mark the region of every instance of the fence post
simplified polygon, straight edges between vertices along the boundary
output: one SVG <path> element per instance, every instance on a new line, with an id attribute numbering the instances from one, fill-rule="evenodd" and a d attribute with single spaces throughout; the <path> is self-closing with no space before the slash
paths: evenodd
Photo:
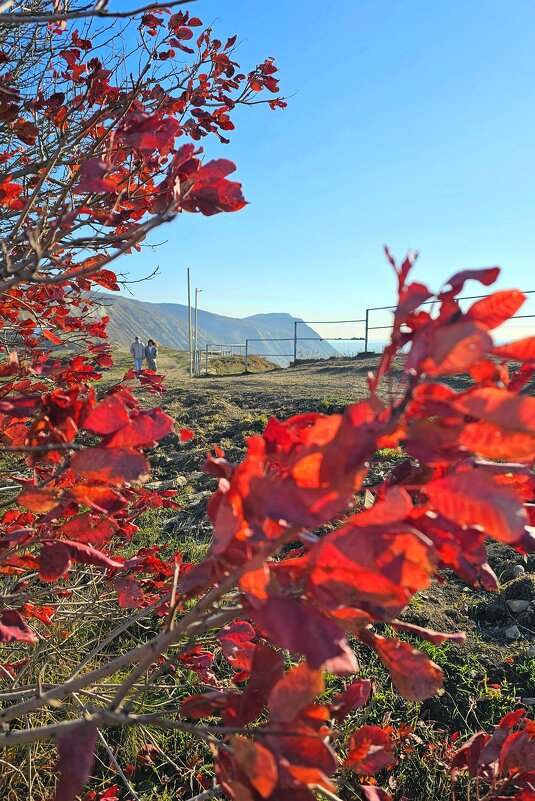
<path id="1" fill-rule="evenodd" d="M 365 322 L 365 344 L 364 349 L 366 353 L 368 350 L 368 344 L 369 322 L 369 310 L 371 309 L 366 309 Z"/>
<path id="2" fill-rule="evenodd" d="M 297 361 L 297 326 L 299 321 L 294 321 L 294 365 Z"/>
<path id="3" fill-rule="evenodd" d="M 208 351 L 209 345 L 207 342 L 205 350 L 205 373 L 207 377 L 208 375 Z"/>
<path id="4" fill-rule="evenodd" d="M 245 350 L 244 367 L 244 371 L 246 375 L 248 372 L 248 344 L 249 340 L 247 338 L 245 341 Z"/>

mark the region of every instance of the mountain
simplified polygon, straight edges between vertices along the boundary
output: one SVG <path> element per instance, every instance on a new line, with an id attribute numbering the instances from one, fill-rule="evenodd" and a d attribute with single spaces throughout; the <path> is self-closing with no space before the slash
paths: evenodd
<path id="1" fill-rule="evenodd" d="M 98 297 L 102 316 L 106 315 L 111 318 L 107 328 L 111 342 L 128 347 L 136 334 L 145 342 L 150 336 L 163 346 L 178 349 L 188 349 L 188 307 L 182 304 L 141 302 L 120 296 L 102 293 Z M 203 349 L 208 345 L 245 344 L 245 340 L 272 339 L 283 339 L 288 341 L 275 341 L 269 342 L 249 341 L 249 353 L 276 357 L 277 363 L 286 364 L 293 359 L 294 321 L 298 319 L 284 313 L 258 314 L 243 318 L 234 318 L 215 314 L 198 309 L 198 346 Z M 331 345 L 321 340 L 318 333 L 304 323 L 298 326 L 298 358 L 330 357 L 338 353 Z"/>

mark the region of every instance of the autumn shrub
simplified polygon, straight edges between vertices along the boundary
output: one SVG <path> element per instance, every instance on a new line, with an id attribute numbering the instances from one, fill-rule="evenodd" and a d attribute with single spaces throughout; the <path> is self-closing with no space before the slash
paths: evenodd
<path id="1" fill-rule="evenodd" d="M 359 792 L 372 801 L 389 796 L 368 778 L 401 760 L 409 736 L 384 726 L 366 724 L 341 734 L 343 720 L 367 702 L 372 683 L 360 677 L 354 644 L 370 649 L 387 669 L 394 687 L 405 698 L 416 702 L 434 695 L 443 684 L 440 666 L 396 632 L 436 644 L 463 641 L 462 633 L 439 633 L 398 619 L 412 597 L 446 567 L 474 587 L 496 588 L 497 580 L 486 560 L 485 541 L 489 536 L 525 553 L 533 550 L 535 399 L 524 391 L 535 370 L 535 338 L 495 346 L 491 332 L 517 312 L 525 298 L 516 290 L 495 292 L 463 311 L 456 299 L 469 279 L 489 287 L 498 277 L 498 268 L 458 272 L 436 293 L 411 279 L 412 255 L 399 266 L 386 251 L 399 283 L 391 340 L 369 380 L 369 397 L 335 414 L 310 413 L 268 422 L 263 433 L 250 437 L 243 462 L 231 465 L 219 448 L 206 457 L 205 469 L 219 484 L 207 507 L 214 534 L 206 557 L 193 564 L 152 544 L 133 551 L 130 545 L 140 514 L 176 505 L 175 492 L 147 489 L 148 450 L 165 437 L 187 440 L 195 433 L 175 428 L 168 414 L 140 402 L 138 388 L 157 397 L 164 391 L 162 375 L 128 371 L 122 380 L 99 390 L 100 370 L 112 364 L 104 319 L 96 314 L 90 294 L 94 287 L 119 288 L 110 263 L 139 245 L 151 231 L 184 211 L 206 214 L 239 210 L 245 204 L 240 185 L 227 179 L 235 166 L 223 158 L 203 164 L 194 142 L 211 133 L 224 142 L 234 107 L 272 92 L 271 107 L 282 106 L 272 59 L 243 74 L 234 60 L 235 38 L 222 43 L 188 11 L 145 9 L 128 33 L 94 28 L 92 7 L 66 10 L 39 4 L 3 30 L 0 114 L 2 130 L 0 314 L 6 335 L 0 370 L 0 430 L 4 453 L 0 543 L 1 745 L 7 770 L 6 789 L 23 780 L 31 797 L 47 798 L 56 771 L 55 801 L 72 801 L 104 760 L 112 764 L 128 794 L 135 792 L 115 753 L 125 732 L 170 731 L 169 747 L 197 740 L 214 764 L 191 789 L 211 779 L 203 799 L 222 792 L 235 801 L 312 801 L 317 794 L 335 798 L 337 774 L 363 777 Z M 444 752 L 441 768 L 476 784 L 479 799 L 533 798 L 534 729 L 524 710 L 514 710 L 490 733 L 480 733 L 454 753 Z M 377 451 L 399 449 L 395 467 L 382 481 L 370 481 L 369 462 Z M 457 373 L 470 374 L 474 384 L 460 392 L 442 382 Z M 188 776 L 193 767 L 170 749 L 159 756 Z M 388 376 L 401 351 L 405 364 L 394 393 Z M 88 790 L 86 799 L 112 799 L 117 789 Z M 75 343 L 79 351 L 61 359 L 56 348 Z M 344 684 L 337 692 L 325 692 L 332 675 Z"/>

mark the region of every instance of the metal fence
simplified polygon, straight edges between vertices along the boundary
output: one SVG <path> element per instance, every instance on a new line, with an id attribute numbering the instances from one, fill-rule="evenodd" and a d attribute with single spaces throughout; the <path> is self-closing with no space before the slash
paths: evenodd
<path id="1" fill-rule="evenodd" d="M 303 337 L 299 336 L 298 329 L 298 325 L 332 325 L 355 324 L 360 324 L 365 323 L 365 318 L 353 320 L 334 320 L 312 321 L 294 320 L 294 336 L 293 340 L 294 344 L 293 355 L 293 359 L 294 363 L 298 361 L 298 348 L 299 342 L 303 341 L 340 342 L 364 341 L 364 337 Z"/>
<path id="2" fill-rule="evenodd" d="M 205 374 L 208 375 L 209 363 L 209 358 L 220 358 L 238 356 L 243 356 L 245 351 L 246 345 L 243 343 L 207 343 L 204 348 Z M 201 371 L 201 352 L 200 348 L 194 355 L 193 364 L 193 371 L 196 376 L 200 375 Z"/>
<path id="3" fill-rule="evenodd" d="M 270 353 L 252 353 L 250 343 L 261 342 L 292 342 L 291 338 L 247 338 L 245 344 L 244 372 L 248 374 L 249 362 L 249 356 L 255 355 L 260 356 L 270 356 L 272 359 L 277 358 L 290 358 L 292 354 L 284 353 L 268 354 Z"/>
<path id="4" fill-rule="evenodd" d="M 377 312 L 393 312 L 397 307 L 393 306 L 367 307 L 363 318 L 348 320 L 324 320 L 318 321 L 294 320 L 294 337 L 267 338 L 247 338 L 244 343 L 221 344 L 217 343 L 208 343 L 205 348 L 205 375 L 209 374 L 209 358 L 218 358 L 232 356 L 243 356 L 243 365 L 245 374 L 249 371 L 251 356 L 264 356 L 273 360 L 278 358 L 289 360 L 294 364 L 299 361 L 299 347 L 302 342 L 363 342 L 363 348 L 365 353 L 369 352 L 371 338 L 370 334 L 375 331 L 390 332 L 393 326 L 393 318 L 386 324 L 376 325 L 374 317 Z M 362 336 L 345 337 L 335 336 L 300 336 L 298 327 L 304 325 L 313 326 L 323 325 L 339 326 L 347 324 L 362 326 Z M 255 352 L 255 343 L 292 343 L 288 348 L 291 352 L 282 351 L 278 353 L 260 352 Z M 493 293 L 488 293 L 483 295 L 471 296 L 463 296 L 455 299 L 459 302 L 484 299 Z M 513 315 L 509 320 L 515 320 L 535 318 L 535 313 Z M 535 290 L 524 290 L 523 294 L 528 296 L 535 295 Z M 424 302 L 419 305 L 433 305 L 440 301 L 434 300 Z M 194 373 L 200 376 L 200 356 L 198 362 L 198 369 Z M 385 333 L 383 339 L 387 339 L 389 334 Z"/>
<path id="5" fill-rule="evenodd" d="M 370 339 L 369 335 L 371 331 L 392 331 L 393 322 L 391 322 L 386 325 L 370 325 L 370 313 L 381 311 L 391 311 L 395 310 L 396 306 L 385 306 L 381 307 L 371 307 L 366 309 L 365 319 L 364 350 L 367 353 Z M 486 294 L 475 296 L 463 296 L 455 299 L 458 301 L 475 300 L 483 299 L 490 296 L 491 292 Z M 531 318 L 535 318 L 535 313 L 531 314 L 523 314 L 515 315 L 508 319 L 513 320 Z M 434 300 L 424 302 L 419 305 L 432 305 L 438 302 L 435 298 Z M 523 291 L 522 294 L 527 295 L 535 295 L 535 290 Z"/>

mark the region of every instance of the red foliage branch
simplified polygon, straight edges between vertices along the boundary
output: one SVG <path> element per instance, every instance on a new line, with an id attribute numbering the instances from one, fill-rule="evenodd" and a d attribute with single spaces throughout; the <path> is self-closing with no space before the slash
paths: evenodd
<path id="1" fill-rule="evenodd" d="M 206 468 L 220 483 L 207 508 L 214 527 L 213 544 L 205 560 L 183 572 L 171 602 L 172 613 L 164 630 L 148 643 L 35 699 L 20 701 L 0 715 L 5 722 L 41 708 L 130 665 L 136 665 L 109 708 L 92 706 L 82 725 L 73 720 L 5 735 L 5 743 L 59 735 L 61 764 L 77 771 L 73 786 L 81 787 L 89 771 L 69 749 L 87 749 L 97 727 L 149 720 L 164 726 L 164 716 L 131 716 L 123 705 L 147 670 L 161 676 L 174 667 L 167 648 L 181 643 L 182 659 L 213 688 L 184 700 L 174 725 L 221 743 L 215 760 L 219 784 L 231 798 L 313 798 L 311 786 L 333 791 L 332 777 L 340 763 L 329 741 L 334 735 L 329 722 L 365 702 L 367 689 L 358 684 L 327 706 L 314 700 L 323 693 L 323 671 L 352 676 L 358 668 L 348 637 L 359 639 L 377 653 L 400 693 L 412 701 L 427 698 L 440 688 L 443 673 L 426 655 L 407 643 L 379 633 L 384 622 L 435 642 L 461 636 L 436 633 L 396 621 L 414 593 L 426 587 L 437 570 L 448 566 L 473 586 L 496 587 L 496 580 L 486 561 L 484 542 L 487 535 L 508 543 L 521 552 L 533 551 L 533 477 L 530 466 L 535 455 L 535 399 L 519 392 L 535 370 L 535 339 L 523 340 L 521 366 L 511 371 L 494 345 L 489 331 L 516 311 L 524 299 L 519 292 L 496 293 L 463 312 L 454 298 L 469 278 L 488 284 L 498 276 L 495 269 L 455 275 L 438 295 L 435 314 L 418 308 L 432 293 L 418 284 L 408 284 L 411 258 L 397 270 L 400 299 L 391 341 L 370 384 L 370 397 L 335 415 L 308 414 L 269 423 L 263 436 L 251 437 L 243 463 L 231 466 L 220 451 L 207 459 Z M 121 526 L 132 524 L 123 507 L 144 491 L 127 487 L 147 470 L 139 451 L 170 431 L 171 421 L 160 410 L 141 411 L 131 393 L 119 384 L 101 402 L 77 392 L 21 395 L 4 409 L 26 423 L 39 446 L 53 446 L 37 461 L 58 471 L 41 486 L 25 485 L 18 502 L 31 512 L 7 512 L 4 520 L 10 527 L 2 569 L 21 573 L 37 569 L 44 582 L 58 580 L 73 562 L 98 566 L 116 586 L 123 606 L 140 606 L 154 600 L 154 556 L 124 560 L 94 545 L 106 545 Z M 393 754 L 389 739 L 370 726 L 353 734 L 345 764 L 367 775 L 390 763 Z M 222 685 L 211 669 L 214 651 L 188 651 L 189 636 L 218 628 L 219 647 L 236 674 L 230 686 Z M 369 463 L 378 448 L 402 445 L 409 456 L 378 486 L 367 482 Z M 386 403 L 380 397 L 381 382 L 402 350 L 408 348 L 398 392 Z M 2 629 L 9 639 L 33 640 L 22 607 L 9 610 Z M 163 612 L 169 609 L 173 569 L 156 560 Z M 69 447 L 80 429 L 99 437 L 95 446 L 68 456 L 57 445 Z M 116 529 L 93 534 L 92 508 L 111 513 Z M 470 373 L 475 384 L 459 392 L 440 380 L 457 372 Z M 301 662 L 285 672 L 285 652 Z M 186 722 L 221 716 L 221 725 Z M 364 487 L 368 490 L 366 507 L 358 500 Z M 202 596 L 188 612 L 184 602 Z M 329 523 L 329 532 L 312 533 Z"/>
<path id="2" fill-rule="evenodd" d="M 118 288 L 108 264 L 140 243 L 151 230 L 185 210 L 208 215 L 244 206 L 240 185 L 227 179 L 235 165 L 223 159 L 202 164 L 194 145 L 179 142 L 232 129 L 230 113 L 238 103 L 254 103 L 259 91 L 278 92 L 271 59 L 245 75 L 233 60 L 234 38 L 223 44 L 204 29 L 190 47 L 200 20 L 185 13 L 147 13 L 140 20 L 138 34 L 146 59 L 132 85 L 117 78 L 133 57 L 126 51 L 111 65 L 96 52 L 107 44 L 90 33 L 52 27 L 25 71 L 12 66 L 23 39 L 11 39 L 1 59 L 0 110 L 4 147 L 0 197 L 3 209 L 0 317 L 19 347 L 6 347 L 0 367 L 0 434 L 10 462 L 5 462 L 6 496 L 0 534 L 0 640 L 16 657 L 0 664 L 13 686 L 3 697 L 1 747 L 53 738 L 59 747 L 57 799 L 73 799 L 90 776 L 98 733 L 110 726 L 150 725 L 176 729 L 205 740 L 213 750 L 219 787 L 234 801 L 312 801 L 316 790 L 333 795 L 335 772 L 342 767 L 366 776 L 387 766 L 397 757 L 389 731 L 366 725 L 341 744 L 335 725 L 365 703 L 372 687 L 354 678 L 331 702 L 324 699 L 324 672 L 353 677 L 359 671 L 352 644 L 358 640 L 378 654 L 399 692 L 412 701 L 431 697 L 441 686 L 442 671 L 420 650 L 384 632 L 384 624 L 434 642 L 460 637 L 409 626 L 397 619 L 411 598 L 447 566 L 472 585 L 494 589 L 497 580 L 486 562 L 485 539 L 492 536 L 525 553 L 534 547 L 535 399 L 523 391 L 535 371 L 535 338 L 496 347 L 490 332 L 514 314 L 525 298 L 518 291 L 496 292 L 463 312 L 455 299 L 468 279 L 491 286 L 499 270 L 458 272 L 435 297 L 434 308 L 421 305 L 434 295 L 424 284 L 409 282 L 412 257 L 398 267 L 389 255 L 400 285 L 392 338 L 369 385 L 369 397 L 334 415 L 309 414 L 269 422 L 263 435 L 250 438 L 243 463 L 231 465 L 220 451 L 207 457 L 205 468 L 219 483 L 208 505 L 214 539 L 207 557 L 195 565 L 184 564 L 180 553 L 163 559 L 157 545 L 126 557 L 122 546 L 135 534 L 137 517 L 146 509 L 175 505 L 173 494 L 146 489 L 147 449 L 173 432 L 173 421 L 160 409 L 143 409 L 133 390 L 134 372 L 100 394 L 92 384 L 111 363 L 104 318 L 96 318 L 89 294 L 94 285 Z M 454 765 L 489 785 L 488 798 L 529 792 L 532 724 L 520 717 L 503 720 L 497 733 L 460 752 Z M 87 644 L 77 667 L 54 684 L 24 684 L 35 651 L 51 634 L 69 639 L 69 626 L 91 613 L 104 617 L 117 607 L 136 610 L 109 628 L 101 642 Z M 385 480 L 373 485 L 369 467 L 378 448 L 402 446 L 408 455 Z M 160 624 L 111 659 L 105 647 L 151 614 Z M 178 701 L 175 690 L 186 671 L 197 674 L 201 691 Z M 144 710 L 145 695 L 162 680 L 168 694 L 157 712 Z M 163 392 L 162 377 L 146 371 L 140 381 L 153 395 Z M 404 366 L 395 393 L 383 388 L 396 360 Z M 474 384 L 459 392 L 446 382 L 456 373 L 470 374 Z M 52 348 L 70 340 L 87 347 L 62 359 Z M 195 57 L 187 69 L 177 64 L 177 52 Z M 366 798 L 386 798 L 384 791 L 367 787 Z M 232 668 L 226 677 L 218 656 Z"/>
<path id="3" fill-rule="evenodd" d="M 245 204 L 240 185 L 226 178 L 236 167 L 225 158 L 203 165 L 193 144 L 179 146 L 183 136 L 198 141 L 212 133 L 226 144 L 226 133 L 235 129 L 230 115 L 237 105 L 267 103 L 273 108 L 286 105 L 279 97 L 275 64 L 268 58 L 250 72 L 242 72 L 235 58 L 236 36 L 223 43 L 188 12 L 155 11 L 141 15 L 134 31 L 131 19 L 114 31 L 114 52 L 110 50 L 109 29 L 88 23 L 82 31 L 60 27 L 38 35 L 32 27 L 7 31 L 0 58 L 0 115 L 3 150 L 0 172 L 0 199 L 4 212 L 0 228 L 5 235 L 0 260 L 0 291 L 29 282 L 34 284 L 73 283 L 78 290 L 89 290 L 88 278 L 109 289 L 117 288 L 115 277 L 104 268 L 121 255 L 139 246 L 150 231 L 184 211 L 210 214 L 238 210 Z M 124 79 L 129 70 L 137 73 L 137 78 Z M 269 101 L 258 97 L 263 91 L 270 95 Z"/>

